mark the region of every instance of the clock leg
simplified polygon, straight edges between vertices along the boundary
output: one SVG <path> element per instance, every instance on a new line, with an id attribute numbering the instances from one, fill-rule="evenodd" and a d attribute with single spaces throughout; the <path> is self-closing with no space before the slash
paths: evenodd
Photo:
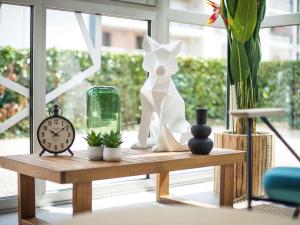
<path id="1" fill-rule="evenodd" d="M 44 149 L 40 152 L 39 156 L 43 156 L 41 155 L 46 151 Z"/>
<path id="2" fill-rule="evenodd" d="M 68 150 L 68 151 L 71 155 L 72 157 L 74 154 L 69 148 Z"/>

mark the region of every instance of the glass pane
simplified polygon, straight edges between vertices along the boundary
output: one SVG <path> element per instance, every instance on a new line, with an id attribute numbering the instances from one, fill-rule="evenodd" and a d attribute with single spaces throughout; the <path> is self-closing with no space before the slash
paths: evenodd
<path id="1" fill-rule="evenodd" d="M 48 94 L 76 76 L 81 72 L 93 65 L 92 61 L 88 53 L 87 47 L 84 38 L 82 34 L 74 12 L 70 12 L 54 10 L 47 10 L 46 43 L 47 66 L 46 83 L 46 93 Z M 83 82 L 48 103 L 46 109 L 47 109 L 46 113 L 48 116 L 48 111 L 54 104 L 58 104 L 63 110 L 63 116 L 72 122 L 76 130 L 76 137 L 71 149 L 72 151 L 86 149 L 86 145 L 82 135 L 85 131 L 86 95 L 86 91 L 91 85 L 86 81 Z M 62 188 L 68 188 L 72 185 L 60 185 L 50 182 L 46 182 L 46 188 L 48 192 Z M 89 15 L 83 13 L 84 24 L 88 27 Z M 83 104 L 78 104 L 79 102 Z"/>
<path id="2" fill-rule="evenodd" d="M 74 151 L 87 149 L 87 145 L 83 137 L 86 136 L 87 126 L 86 116 L 87 106 L 87 92 L 91 86 L 115 86 L 119 89 L 121 98 L 121 127 L 124 138 L 127 142 L 123 146 L 130 146 L 136 137 L 136 125 L 139 120 L 139 107 L 140 103 L 139 94 L 139 90 L 146 76 L 141 66 L 142 58 L 141 51 L 136 48 L 140 48 L 141 37 L 143 37 L 147 30 L 147 21 L 142 21 L 102 16 L 102 26 L 94 29 L 102 29 L 101 66 L 101 70 L 82 81 L 75 87 L 65 92 L 48 104 L 47 109 L 55 103 L 62 107 L 64 111 L 63 115 L 71 121 L 75 127 L 76 133 L 75 141 L 71 149 Z M 82 34 L 75 15 L 73 12 L 69 12 L 53 10 L 47 10 L 47 93 L 49 94 L 54 90 L 75 77 L 78 73 L 82 72 L 91 67 L 93 63 L 90 57 Z M 47 192 L 70 187 L 69 185 L 58 185 L 47 181 Z M 90 29 L 93 25 L 94 15 L 83 14 L 83 18 L 87 28 Z"/>
<path id="3" fill-rule="evenodd" d="M 298 0 L 266 0 L 266 14 L 267 16 L 285 14 L 298 12 L 297 5 Z"/>
<path id="4" fill-rule="evenodd" d="M 110 47 L 108 48 L 103 47 L 103 51 L 116 52 L 122 52 L 129 53 L 129 52 L 138 53 L 137 49 L 140 49 L 144 34 L 148 33 L 147 32 L 147 22 L 138 20 L 128 19 L 114 17 L 102 16 L 102 23 L 103 37 L 102 41 L 104 46 Z"/>
<path id="5" fill-rule="evenodd" d="M 210 6 L 203 0 L 170 0 L 170 8 L 172 9 L 188 11 L 193 11 L 199 13 L 204 13 L 208 14 L 212 12 L 212 10 Z M 217 2 L 219 1 L 214 1 Z"/>
<path id="6" fill-rule="evenodd" d="M 206 107 L 208 110 L 208 115 L 209 123 L 216 129 L 223 129 L 224 125 L 226 108 L 225 106 L 226 94 L 226 69 L 227 35 L 225 30 L 209 27 L 191 25 L 171 22 L 170 25 L 170 38 L 171 42 L 179 40 L 182 41 L 182 47 L 178 59 L 180 71 L 173 77 L 177 87 L 185 101 L 186 109 L 186 115 L 189 121 L 193 124 L 195 123 L 195 109 L 198 107 Z"/>
<path id="7" fill-rule="evenodd" d="M 259 98 L 258 107 L 282 107 L 288 112 L 282 117 L 278 117 L 272 118 L 274 125 L 293 148 L 300 154 L 300 151 L 298 147 L 300 144 L 300 100 L 299 96 L 300 90 L 300 74 L 299 51 L 299 35 L 297 31 L 300 26 L 284 26 L 286 27 L 265 28 L 260 31 L 261 38 L 262 52 L 262 61 L 259 72 L 259 83 Z M 299 167 L 299 164 L 296 160 L 283 145 L 280 140 L 276 140 L 275 154 L 275 166 L 283 165 L 288 166 L 294 165 Z M 271 131 L 269 129 L 262 125 L 261 130 Z"/>
<path id="8" fill-rule="evenodd" d="M 0 131 L 4 126 L 4 132 L 0 133 L 0 156 L 3 156 L 17 154 L 26 154 L 30 153 L 29 133 L 29 126 L 28 113 L 24 113 L 25 117 L 19 121 L 13 116 L 25 109 L 29 106 L 29 99 L 18 93 L 22 88 L 29 88 L 30 80 L 30 7 L 3 4 L 1 7 L 0 30 L 0 53 L 1 57 L 0 64 L 0 76 L 1 76 L 20 85 L 17 91 L 10 89 L 8 84 L 0 84 Z M 15 195 L 17 194 L 17 178 L 16 173 L 6 170 L 0 168 L 0 197 Z M 7 127 L 8 119 L 12 121 Z"/>
<path id="9" fill-rule="evenodd" d="M 267 16 L 276 15 L 286 14 L 298 12 L 297 5 L 298 0 L 266 0 L 266 14 Z M 207 4 L 205 0 L 170 0 L 170 8 L 173 9 L 187 11 L 191 11 L 204 14 L 211 14 L 212 12 L 212 8 Z M 215 2 L 219 4 L 220 0 L 213 0 L 213 2 Z"/>

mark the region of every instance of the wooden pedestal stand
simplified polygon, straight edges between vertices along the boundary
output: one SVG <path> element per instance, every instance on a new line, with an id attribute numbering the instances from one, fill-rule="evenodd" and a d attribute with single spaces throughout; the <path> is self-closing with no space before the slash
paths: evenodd
<path id="1" fill-rule="evenodd" d="M 274 160 L 274 140 L 272 134 L 264 133 L 260 133 L 258 134 L 253 134 L 253 195 L 258 196 L 264 195 L 264 192 L 262 188 L 262 179 L 264 174 L 268 169 L 272 167 Z M 247 147 L 247 135 L 243 135 L 233 134 L 223 132 L 221 133 L 214 133 L 214 146 L 218 148 L 232 149 L 246 151 Z M 234 170 L 234 198 L 236 199 L 240 197 L 245 196 L 246 192 L 246 163 L 236 163 Z M 219 193 L 220 187 L 219 178 L 220 180 L 220 167 L 216 165 L 215 170 L 215 187 L 214 185 L 215 192 Z"/>

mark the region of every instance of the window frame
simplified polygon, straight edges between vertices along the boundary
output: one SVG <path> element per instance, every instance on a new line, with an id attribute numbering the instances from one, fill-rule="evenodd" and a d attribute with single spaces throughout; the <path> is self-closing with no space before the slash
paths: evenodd
<path id="1" fill-rule="evenodd" d="M 30 101 L 30 114 L 31 122 L 30 135 L 31 145 L 30 143 L 31 154 L 35 154 L 40 152 L 41 148 L 36 139 L 36 131 L 41 121 L 45 118 L 46 92 L 46 10 L 50 9 L 75 12 L 79 12 L 98 15 L 112 16 L 126 18 L 142 20 L 148 21 L 152 23 L 156 18 L 156 7 L 135 4 L 123 2 L 103 1 L 98 3 L 81 1 L 67 0 L 63 1 L 57 0 L 4 0 L 0 3 L 7 4 L 11 4 L 31 7 L 31 33 L 30 42 L 33 44 L 31 58 L 32 77 L 30 87 L 30 92 L 31 96 Z M 38 206 L 43 204 L 45 200 L 62 201 L 70 200 L 70 195 L 60 194 L 61 195 L 46 194 L 46 182 L 42 180 L 36 179 L 36 205 Z M 6 211 L 15 210 L 17 207 L 17 196 L 9 196 L 0 199 L 0 211 Z M 69 193 L 72 190 L 65 190 Z M 125 6 L 127 10 L 122 10 Z"/>
<path id="2" fill-rule="evenodd" d="M 169 23 L 172 22 L 184 23 L 203 26 L 207 26 L 208 14 L 171 9 L 169 6 L 169 0 L 151 0 L 147 1 L 147 5 L 143 4 L 144 0 L 136 0 L 131 3 L 125 1 L 99 0 L 100 1 L 68 0 L 2 0 L 1 3 L 31 6 L 31 14 L 32 22 L 31 35 L 32 51 L 32 60 L 31 67 L 32 71 L 31 88 L 31 101 L 30 103 L 31 107 L 30 111 L 31 123 L 31 153 L 39 153 L 41 149 L 36 139 L 36 131 L 40 122 L 44 119 L 45 115 L 46 81 L 46 10 L 49 9 L 88 13 L 89 14 L 101 15 L 119 17 L 132 19 L 145 20 L 149 22 L 148 31 L 151 32 L 153 38 L 160 42 L 165 43 L 169 43 Z M 267 16 L 262 24 L 262 28 L 267 28 L 281 26 L 285 26 L 300 25 L 300 12 L 271 16 Z M 45 182 L 37 179 L 36 184 L 36 195 L 37 205 L 41 205 L 44 199 L 50 197 L 45 194 L 46 187 Z M 0 210 L 16 209 L 17 205 L 17 197 L 14 196 L 10 198 L 0 199 Z M 50 199 L 56 201 L 69 200 L 68 195 L 60 195 L 57 197 L 51 197 Z M 211 26 L 217 28 L 225 28 L 220 18 L 216 23 Z M 299 0 L 298 1 L 298 12 L 299 10 Z M 123 10 L 125 6 L 127 10 Z"/>

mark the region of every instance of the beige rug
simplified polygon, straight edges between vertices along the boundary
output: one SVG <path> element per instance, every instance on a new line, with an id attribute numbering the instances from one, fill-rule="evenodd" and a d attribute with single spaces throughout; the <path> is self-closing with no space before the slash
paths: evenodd
<path id="1" fill-rule="evenodd" d="M 256 201 L 252 203 L 253 207 L 252 206 L 253 211 L 274 215 L 282 217 L 292 217 L 293 214 L 295 210 L 295 208 L 292 208 L 281 205 L 279 205 L 272 203 L 260 202 Z M 245 201 L 241 201 L 243 202 L 236 203 L 234 204 L 234 208 L 239 209 L 247 209 L 247 202 Z M 298 218 L 300 221 L 300 216 Z"/>

